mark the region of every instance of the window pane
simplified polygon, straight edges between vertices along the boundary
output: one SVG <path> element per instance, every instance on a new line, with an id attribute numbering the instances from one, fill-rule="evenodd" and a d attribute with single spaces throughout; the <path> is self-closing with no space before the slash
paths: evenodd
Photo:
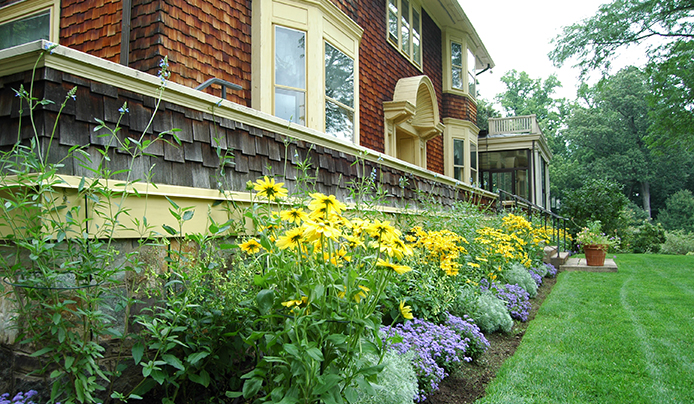
<path id="1" fill-rule="evenodd" d="M 476 92 L 476 70 L 475 68 L 476 64 L 476 60 L 474 54 L 468 49 L 467 61 L 468 67 L 468 91 L 471 96 L 476 97 L 477 93 Z"/>
<path id="2" fill-rule="evenodd" d="M 452 82 L 451 84 L 453 88 L 461 89 L 462 90 L 463 89 L 463 85 L 462 68 L 458 68 L 454 67 L 452 69 Z"/>
<path id="3" fill-rule="evenodd" d="M 13 21 L 0 25 L 0 49 L 4 49 L 26 43 L 41 39 L 50 40 L 50 10 L 40 14 Z"/>
<path id="4" fill-rule="evenodd" d="M 326 133 L 345 140 L 352 142 L 354 141 L 354 115 L 353 111 L 345 109 L 330 101 L 326 101 L 325 107 L 326 113 Z"/>
<path id="5" fill-rule="evenodd" d="M 463 68 L 462 67 L 462 48 L 460 44 L 456 43 L 451 43 L 451 57 L 452 65 L 455 66 Z"/>
<path id="6" fill-rule="evenodd" d="M 389 35 L 390 39 L 397 43 L 398 33 L 398 15 L 397 0 L 389 0 L 388 14 L 389 28 Z"/>
<path id="7" fill-rule="evenodd" d="M 401 13 L 402 17 L 401 34 L 401 47 L 409 56 L 410 52 L 410 39 L 409 4 L 408 0 L 401 0 Z"/>
<path id="8" fill-rule="evenodd" d="M 421 64 L 421 38 L 420 31 L 421 33 L 420 20 L 420 16 L 418 11 L 413 8 L 412 13 L 413 46 L 413 54 L 412 56 L 416 64 Z"/>
<path id="9" fill-rule="evenodd" d="M 462 140 L 454 139 L 454 160 L 453 162 L 454 166 L 463 166 L 464 164 L 464 141 Z"/>
<path id="10" fill-rule="evenodd" d="M 470 184 L 474 184 L 473 185 L 477 183 L 477 171 L 471 169 L 471 171 Z"/>
<path id="11" fill-rule="evenodd" d="M 469 72 L 474 75 L 476 71 L 476 60 L 474 55 L 469 49 L 468 51 L 468 72 Z"/>
<path id="12" fill-rule="evenodd" d="M 470 168 L 476 170 L 477 168 L 477 145 L 473 143 L 470 143 Z"/>
<path id="13" fill-rule="evenodd" d="M 461 167 L 454 167 L 454 178 L 460 181 L 463 181 L 463 168 Z"/>
<path id="14" fill-rule="evenodd" d="M 305 57 L 305 34 L 304 32 L 277 26 L 276 31 L 275 56 L 275 84 L 301 89 L 306 89 L 306 76 L 305 72 L 306 68 Z"/>
<path id="15" fill-rule="evenodd" d="M 326 96 L 335 100 L 349 107 L 354 107 L 354 63 L 352 59 L 328 43 L 326 41 L 325 46 L 325 86 Z"/>
<path id="16" fill-rule="evenodd" d="M 305 94 L 301 91 L 296 91 L 279 88 L 275 88 L 275 116 L 303 125 L 305 125 Z"/>

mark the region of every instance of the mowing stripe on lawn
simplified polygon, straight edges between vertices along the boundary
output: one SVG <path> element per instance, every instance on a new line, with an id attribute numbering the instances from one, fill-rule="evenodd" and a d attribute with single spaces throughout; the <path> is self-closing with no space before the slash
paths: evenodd
<path id="1" fill-rule="evenodd" d="M 694 403 L 694 352 L 691 348 L 694 341 L 694 257 L 678 257 L 658 255 L 618 255 L 619 273 L 564 272 L 529 327 L 515 355 L 503 365 L 496 379 L 487 387 L 487 396 L 479 400 L 478 404 L 499 403 Z"/>

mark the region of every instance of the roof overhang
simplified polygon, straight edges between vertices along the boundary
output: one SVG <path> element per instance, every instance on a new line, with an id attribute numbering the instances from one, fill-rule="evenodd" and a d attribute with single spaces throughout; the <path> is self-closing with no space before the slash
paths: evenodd
<path id="1" fill-rule="evenodd" d="M 460 31 L 466 32 L 476 49 L 475 55 L 477 59 L 476 69 L 493 68 L 495 64 L 490 55 L 471 22 L 463 10 L 458 0 L 422 0 L 422 6 L 442 30 L 448 27 Z"/>

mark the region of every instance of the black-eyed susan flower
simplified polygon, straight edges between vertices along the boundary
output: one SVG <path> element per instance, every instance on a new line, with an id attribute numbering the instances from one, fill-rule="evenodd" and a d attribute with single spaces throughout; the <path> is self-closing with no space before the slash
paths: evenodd
<path id="1" fill-rule="evenodd" d="M 390 262 L 379 258 L 376 265 L 379 267 L 384 267 L 382 268 L 390 269 L 401 275 L 408 272 L 412 270 L 409 266 L 401 265 Z"/>
<path id="2" fill-rule="evenodd" d="M 399 310 L 404 319 L 411 320 L 414 318 L 412 314 L 412 310 L 410 306 L 405 306 L 405 302 L 404 300 L 400 302 L 399 306 Z"/>
<path id="3" fill-rule="evenodd" d="M 288 230 L 285 234 L 277 239 L 276 244 L 280 249 L 285 249 L 289 248 L 296 249 L 301 247 L 305 240 L 304 233 L 305 229 L 302 227 L 296 227 L 296 228 Z"/>
<path id="4" fill-rule="evenodd" d="M 304 226 L 304 235 L 308 241 L 313 241 L 319 239 L 323 236 L 330 239 L 337 240 L 341 235 L 341 231 L 327 223 L 316 222 L 312 221 L 307 221 Z"/>
<path id="5" fill-rule="evenodd" d="M 254 184 L 254 190 L 258 192 L 258 196 L 264 197 L 270 200 L 275 200 L 281 198 L 285 198 L 288 194 L 287 189 L 283 188 L 284 183 L 276 183 L 274 179 L 264 176 L 264 178 L 257 180 Z"/>
<path id="6" fill-rule="evenodd" d="M 382 241 L 400 237 L 401 232 L 390 224 L 390 221 L 381 221 L 377 219 L 372 223 L 370 223 L 366 229 L 371 237 Z"/>
<path id="7" fill-rule="evenodd" d="M 281 211 L 280 216 L 281 220 L 292 223 L 296 224 L 300 224 L 304 221 L 308 220 L 308 215 L 303 209 L 299 208 L 293 208 L 295 209 Z"/>
<path id="8" fill-rule="evenodd" d="M 342 211 L 346 209 L 346 205 L 342 202 L 338 201 L 334 195 L 327 196 L 321 193 L 313 193 L 309 195 L 313 198 L 309 205 L 309 209 L 313 211 L 317 211 L 322 209 L 329 214 L 330 213 L 340 214 Z"/>
<path id="9" fill-rule="evenodd" d="M 260 252 L 263 248 L 259 242 L 254 239 L 250 239 L 245 242 L 240 244 L 239 247 L 243 251 L 249 254 L 254 254 Z"/>

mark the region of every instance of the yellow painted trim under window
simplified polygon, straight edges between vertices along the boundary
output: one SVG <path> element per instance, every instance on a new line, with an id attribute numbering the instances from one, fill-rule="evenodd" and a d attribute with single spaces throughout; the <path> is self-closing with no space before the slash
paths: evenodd
<path id="1" fill-rule="evenodd" d="M 58 43 L 60 34 L 60 0 L 26 0 L 11 4 L 0 9 L 0 24 L 1 24 L 28 17 L 41 12 L 48 10 L 50 11 L 50 22 L 51 26 L 49 30 L 49 39 L 51 42 Z"/>

